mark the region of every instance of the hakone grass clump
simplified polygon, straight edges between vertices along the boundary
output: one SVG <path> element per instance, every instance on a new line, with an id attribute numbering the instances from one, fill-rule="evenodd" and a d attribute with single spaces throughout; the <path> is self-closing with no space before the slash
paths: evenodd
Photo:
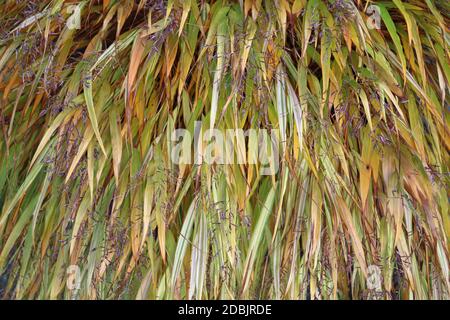
<path id="1" fill-rule="evenodd" d="M 344 0 L 242 0 L 238 1 L 162 0 L 47 0 L 37 1 L 0 0 L 0 298 L 5 299 L 448 299 L 450 292 L 449 269 L 450 230 L 449 207 L 449 86 L 450 80 L 449 21 L 450 3 L 445 0 L 404 0 L 382 1 Z M 172 131 L 185 128 L 194 136 L 197 122 L 207 128 L 278 131 L 279 167 L 268 175 L 261 174 L 262 163 L 200 164 L 178 164 L 171 161 Z"/>

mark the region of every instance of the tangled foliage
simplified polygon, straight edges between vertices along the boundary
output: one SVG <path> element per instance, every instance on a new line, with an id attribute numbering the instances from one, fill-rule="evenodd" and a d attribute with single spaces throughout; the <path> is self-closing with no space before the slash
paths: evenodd
<path id="1" fill-rule="evenodd" d="M 447 0 L 404 0 L 382 1 L 348 0 L 167 0 L 46 0 L 38 1 L 0 0 L 0 296 L 4 299 L 337 299 L 449 299 L 449 106 L 450 58 L 448 29 L 450 6 Z M 196 120 L 201 122 L 204 129 L 265 129 L 279 132 L 279 168 L 270 175 L 261 175 L 261 164 L 176 164 L 171 159 L 173 129 L 183 128 L 194 134 Z"/>

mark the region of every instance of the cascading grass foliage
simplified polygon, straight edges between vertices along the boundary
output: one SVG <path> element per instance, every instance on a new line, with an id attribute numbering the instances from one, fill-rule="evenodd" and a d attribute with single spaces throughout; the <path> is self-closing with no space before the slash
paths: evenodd
<path id="1" fill-rule="evenodd" d="M 83 0 L 0 0 L 0 296 L 4 299 L 360 299 L 449 299 L 449 268 L 449 109 L 450 57 L 448 32 L 450 5 L 447 0 L 402 0 L 384 1 L 344 0 L 244 0 L 236 1 L 166 0 Z M 170 139 L 173 129 L 185 128 L 193 134 L 195 121 L 202 121 L 203 127 L 278 130 L 281 137 L 279 170 L 272 175 L 261 175 L 261 164 L 193 165 L 172 163 L 170 156 L 174 142 Z M 374 266 L 380 268 L 380 288 L 374 287 Z M 76 24 L 79 12 L 80 29 Z"/>

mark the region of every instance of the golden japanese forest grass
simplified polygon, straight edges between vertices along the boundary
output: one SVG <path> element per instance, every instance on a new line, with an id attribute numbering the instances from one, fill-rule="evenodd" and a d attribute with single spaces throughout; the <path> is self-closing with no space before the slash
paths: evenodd
<path id="1" fill-rule="evenodd" d="M 450 57 L 448 32 L 450 5 L 447 0 L 372 1 L 356 0 L 243 0 L 237 1 L 163 0 L 0 1 L 0 298 L 10 299 L 363 299 L 377 296 L 386 299 L 449 299 L 449 227 L 449 107 Z M 170 159 L 172 130 L 183 127 L 193 133 L 195 121 L 202 121 L 204 127 L 278 130 L 281 134 L 279 171 L 272 175 L 261 175 L 260 164 L 175 165 Z M 377 3 L 380 15 L 380 29 L 374 28 L 366 9 Z M 381 286 L 376 293 L 371 284 L 373 265 L 381 270 Z M 79 8 L 81 29 L 73 28 L 72 22 Z"/>

